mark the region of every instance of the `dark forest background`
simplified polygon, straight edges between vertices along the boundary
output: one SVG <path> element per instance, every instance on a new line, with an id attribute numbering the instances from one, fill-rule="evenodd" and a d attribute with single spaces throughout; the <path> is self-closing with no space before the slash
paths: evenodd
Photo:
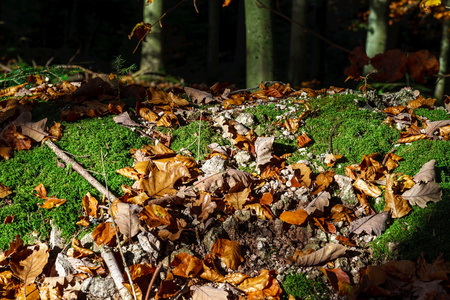
<path id="1" fill-rule="evenodd" d="M 31 1 L 27 0 L 1 0 L 0 5 L 0 62 L 4 63 L 13 60 L 29 64 L 45 65 L 53 56 L 52 64 L 66 64 L 73 58 L 71 64 L 79 65 L 97 72 L 110 73 L 111 63 L 119 54 L 125 61 L 127 66 L 134 63 L 139 66 L 140 56 L 139 51 L 132 53 L 137 43 L 136 39 L 129 40 L 128 36 L 135 24 L 143 20 L 143 0 L 74 0 L 70 1 L 54 0 Z M 170 13 L 162 20 L 164 41 L 164 66 L 167 74 L 184 78 L 189 83 L 207 82 L 206 72 L 207 36 L 208 27 L 207 18 L 208 9 L 206 0 L 196 0 L 199 13 L 196 12 L 192 1 L 186 1 Z M 368 8 L 368 1 L 310 1 L 308 12 L 309 20 L 307 26 L 311 29 L 322 34 L 332 42 L 349 49 L 364 45 L 366 32 L 362 16 Z M 220 9 L 220 27 L 219 80 L 233 83 L 239 86 L 245 86 L 245 31 L 243 16 L 243 0 L 235 0 L 228 6 Z M 304 42 L 308 44 L 307 80 L 318 79 L 322 86 L 335 85 L 339 86 L 354 85 L 356 83 L 344 83 L 345 77 L 343 71 L 349 64 L 347 54 L 322 42 L 310 34 Z M 425 49 L 438 56 L 441 33 L 441 25 L 435 21 L 420 22 L 412 16 L 408 16 L 391 26 L 388 49 L 399 48 L 410 52 Z M 288 21 L 273 15 L 276 58 L 276 80 L 286 81 L 285 73 L 288 64 L 289 36 L 291 25 Z M 291 1 L 278 1 L 274 8 L 290 17 Z M 163 2 L 166 10 L 179 2 L 171 0 L 154 0 Z"/>

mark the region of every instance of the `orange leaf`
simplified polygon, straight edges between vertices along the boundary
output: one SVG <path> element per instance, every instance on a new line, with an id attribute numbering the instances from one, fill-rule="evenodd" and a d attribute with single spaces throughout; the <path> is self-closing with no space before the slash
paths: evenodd
<path id="1" fill-rule="evenodd" d="M 309 215 L 308 214 L 304 209 L 300 209 L 295 211 L 291 212 L 290 211 L 284 212 L 281 214 L 279 218 L 283 221 L 290 224 L 299 225 L 304 225 Z"/>
<path id="2" fill-rule="evenodd" d="M 93 238 L 97 245 L 105 244 L 106 245 L 111 246 L 114 244 L 115 240 L 115 231 L 113 226 L 111 222 L 102 222 L 94 229 L 93 234 Z"/>
<path id="3" fill-rule="evenodd" d="M 0 184 L 0 198 L 4 198 L 12 193 L 11 189 L 10 188 L 6 186 L 1 183 Z"/>
<path id="4" fill-rule="evenodd" d="M 17 261 L 15 260 L 11 260 L 10 263 L 11 270 L 16 277 L 23 281 L 25 286 L 32 284 L 37 276 L 41 274 L 44 268 L 47 263 L 49 255 L 48 250 L 48 246 L 42 243 L 38 243 L 27 257 L 22 260 Z"/>
<path id="5" fill-rule="evenodd" d="M 170 264 L 170 266 L 176 266 L 172 271 L 174 275 L 179 276 L 186 278 L 191 278 L 195 277 L 201 271 L 203 266 L 202 261 L 195 257 L 187 253 L 181 253 L 176 255 L 174 259 Z"/>
<path id="6" fill-rule="evenodd" d="M 60 123 L 56 122 L 54 122 L 54 124 L 49 130 L 49 134 L 54 137 L 51 138 L 52 141 L 55 141 L 61 138 L 62 134 L 62 128 Z"/>
<path id="7" fill-rule="evenodd" d="M 248 187 L 239 192 L 226 194 L 225 197 L 225 201 L 229 204 L 235 209 L 238 210 L 242 210 L 248 199 L 248 197 L 251 191 L 250 187 Z"/>
<path id="8" fill-rule="evenodd" d="M 145 206 L 141 212 L 139 214 L 140 219 L 145 221 L 148 226 L 153 227 L 157 227 L 161 225 L 169 225 L 170 223 L 171 215 L 162 207 L 158 205 L 152 204 Z"/>
<path id="9" fill-rule="evenodd" d="M 75 237 L 72 241 L 72 246 L 67 253 L 67 255 L 74 258 L 78 258 L 89 257 L 94 256 L 94 252 L 88 249 L 82 247 L 81 241 L 76 238 Z"/>
<path id="10" fill-rule="evenodd" d="M 211 251 L 212 252 L 218 255 L 228 268 L 236 269 L 240 263 L 244 260 L 241 255 L 241 251 L 239 242 L 235 241 L 231 241 L 226 239 L 216 239 Z"/>
<path id="11" fill-rule="evenodd" d="M 301 148 L 305 147 L 311 140 L 306 134 L 306 133 L 302 135 L 299 135 L 296 140 L 297 142 L 298 147 Z"/>
<path id="12" fill-rule="evenodd" d="M 52 197 L 45 197 L 46 200 L 42 205 L 38 204 L 39 207 L 46 209 L 51 209 L 59 206 L 65 203 L 66 201 L 66 199 L 60 199 Z"/>
<path id="13" fill-rule="evenodd" d="M 408 203 L 402 196 L 395 194 L 393 188 L 394 180 L 389 173 L 386 177 L 386 182 L 385 201 L 386 205 L 384 211 L 390 212 L 393 218 L 400 218 L 406 215 L 410 212 L 411 208 Z"/>
<path id="14" fill-rule="evenodd" d="M 267 287 L 269 283 L 271 277 L 268 270 L 262 270 L 258 276 L 257 277 L 245 279 L 238 287 L 241 290 L 247 293 L 255 292 L 260 291 Z"/>
<path id="15" fill-rule="evenodd" d="M 148 263 L 142 263 L 140 264 L 135 264 L 130 266 L 130 274 L 133 280 L 133 281 L 139 278 L 144 277 L 144 278 L 153 273 L 156 269 L 157 268 Z"/>
<path id="16" fill-rule="evenodd" d="M 319 267 L 318 269 L 324 273 L 335 290 L 339 291 L 339 282 L 342 282 L 347 284 L 351 284 L 349 276 L 341 269 L 337 268 L 338 269 L 326 269 Z"/>
<path id="17" fill-rule="evenodd" d="M 82 202 L 82 206 L 88 215 L 94 218 L 98 218 L 98 202 L 94 197 L 93 198 L 89 192 L 83 197 Z"/>

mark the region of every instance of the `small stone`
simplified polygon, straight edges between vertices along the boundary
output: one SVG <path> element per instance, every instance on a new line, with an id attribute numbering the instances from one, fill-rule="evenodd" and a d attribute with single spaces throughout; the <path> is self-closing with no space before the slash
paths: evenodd
<path id="1" fill-rule="evenodd" d="M 237 237 L 238 231 L 238 227 L 239 225 L 235 218 L 233 216 L 229 216 L 223 223 L 222 226 L 225 231 L 227 233 L 231 240 L 235 240 Z"/>
<path id="2" fill-rule="evenodd" d="M 223 231 L 224 231 L 222 227 L 212 227 L 205 235 L 203 241 L 203 245 L 205 246 L 205 250 L 208 252 L 210 252 L 214 243 L 215 243 L 216 239 L 220 237 L 223 233 Z"/>
<path id="3" fill-rule="evenodd" d="M 62 249 L 64 248 L 65 242 L 65 241 L 61 236 L 62 231 L 54 224 L 53 220 L 50 220 L 51 229 L 49 242 L 50 244 L 50 248 L 53 249 L 57 248 Z"/>
<path id="4" fill-rule="evenodd" d="M 239 166 L 243 166 L 249 162 L 250 162 L 252 158 L 249 152 L 245 150 L 240 150 L 234 155 L 234 159 L 235 159 L 238 165 Z"/>
<path id="5" fill-rule="evenodd" d="M 248 221 L 251 217 L 251 211 L 249 210 L 236 210 L 235 215 L 239 220 L 239 221 L 244 223 Z"/>
<path id="6" fill-rule="evenodd" d="M 93 296 L 105 299 L 108 297 L 112 297 L 115 293 L 116 289 L 113 279 L 110 277 L 105 278 L 97 277 L 93 277 L 90 281 L 88 287 L 88 292 Z"/>
<path id="7" fill-rule="evenodd" d="M 67 259 L 67 256 L 61 253 L 58 253 L 55 263 L 55 269 L 58 274 L 58 276 L 63 277 L 67 276 L 74 273 L 74 270 L 70 263 Z"/>
<path id="8" fill-rule="evenodd" d="M 226 169 L 226 160 L 221 157 L 222 156 L 217 155 L 206 161 L 200 169 L 208 175 L 209 174 L 214 174 L 224 172 Z"/>
<path id="9" fill-rule="evenodd" d="M 349 258 L 344 257 L 340 257 L 342 258 L 339 258 L 334 261 L 335 266 L 336 270 L 337 268 L 341 268 L 343 271 L 348 272 L 351 270 L 350 263 L 348 259 Z"/>
<path id="10" fill-rule="evenodd" d="M 235 120 L 240 123 L 247 127 L 253 127 L 255 124 L 255 117 L 253 114 L 249 113 L 240 113 Z"/>
<path id="11" fill-rule="evenodd" d="M 151 233 L 149 232 L 142 232 L 137 235 L 138 239 L 139 242 L 143 250 L 151 254 L 152 259 L 157 259 L 160 251 L 161 249 L 161 243 L 159 239 Z"/>
<path id="12" fill-rule="evenodd" d="M 84 248 L 90 249 L 91 250 L 95 252 L 99 252 L 100 251 L 97 246 L 93 239 L 92 235 L 92 231 L 91 233 L 87 233 L 80 241 Z"/>
<path id="13" fill-rule="evenodd" d="M 353 181 L 350 177 L 342 175 L 336 175 L 335 174 L 334 179 L 338 185 L 340 190 L 339 195 L 344 205 L 351 206 L 357 205 L 359 202 L 354 192 L 352 181 Z"/>

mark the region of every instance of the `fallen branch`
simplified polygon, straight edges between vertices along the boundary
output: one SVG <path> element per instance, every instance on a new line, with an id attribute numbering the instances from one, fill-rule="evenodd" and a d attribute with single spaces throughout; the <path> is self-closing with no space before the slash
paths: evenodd
<path id="1" fill-rule="evenodd" d="M 50 140 L 46 140 L 44 143 L 53 150 L 56 155 L 63 160 L 66 164 L 70 164 L 75 171 L 76 171 L 82 176 L 102 194 L 106 196 L 110 204 L 114 201 L 117 197 L 99 182 L 84 168 L 60 149 Z M 116 260 L 110 248 L 101 244 L 99 247 L 101 255 L 107 266 L 118 290 L 123 300 L 136 300 L 136 293 L 134 293 L 134 297 L 130 292 L 123 284 L 123 276 L 119 268 Z M 123 258 L 123 254 L 119 244 L 119 249 L 121 253 L 125 269 L 127 272 L 133 291 L 134 288 L 129 271 Z M 113 225 L 116 231 L 116 238 L 117 236 L 117 231 L 115 223 L 113 218 Z M 103 153 L 102 155 L 102 164 L 103 162 Z"/>

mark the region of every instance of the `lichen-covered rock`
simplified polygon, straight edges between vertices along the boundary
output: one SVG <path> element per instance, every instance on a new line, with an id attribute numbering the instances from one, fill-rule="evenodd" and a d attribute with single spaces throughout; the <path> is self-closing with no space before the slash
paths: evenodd
<path id="1" fill-rule="evenodd" d="M 339 188 L 339 196 L 341 199 L 344 205 L 351 207 L 356 206 L 359 202 L 359 201 L 356 196 L 353 189 L 352 180 L 350 177 L 342 175 L 335 175 L 334 178 L 335 182 L 338 184 Z"/>
<path id="2" fill-rule="evenodd" d="M 227 161 L 220 156 L 216 155 L 210 159 L 205 162 L 201 168 L 201 170 L 207 174 L 214 174 L 224 172 L 226 169 Z"/>
<path id="3" fill-rule="evenodd" d="M 98 277 L 94 277 L 89 280 L 90 281 L 86 280 L 83 284 L 82 291 L 90 293 L 92 296 L 97 297 L 104 299 L 108 299 L 108 298 L 113 296 L 116 290 L 116 288 L 113 279 L 110 277 L 104 278 Z"/>
<path id="4" fill-rule="evenodd" d="M 240 113 L 235 120 L 240 123 L 247 127 L 253 127 L 255 124 L 255 117 L 253 114 L 249 113 Z"/>

